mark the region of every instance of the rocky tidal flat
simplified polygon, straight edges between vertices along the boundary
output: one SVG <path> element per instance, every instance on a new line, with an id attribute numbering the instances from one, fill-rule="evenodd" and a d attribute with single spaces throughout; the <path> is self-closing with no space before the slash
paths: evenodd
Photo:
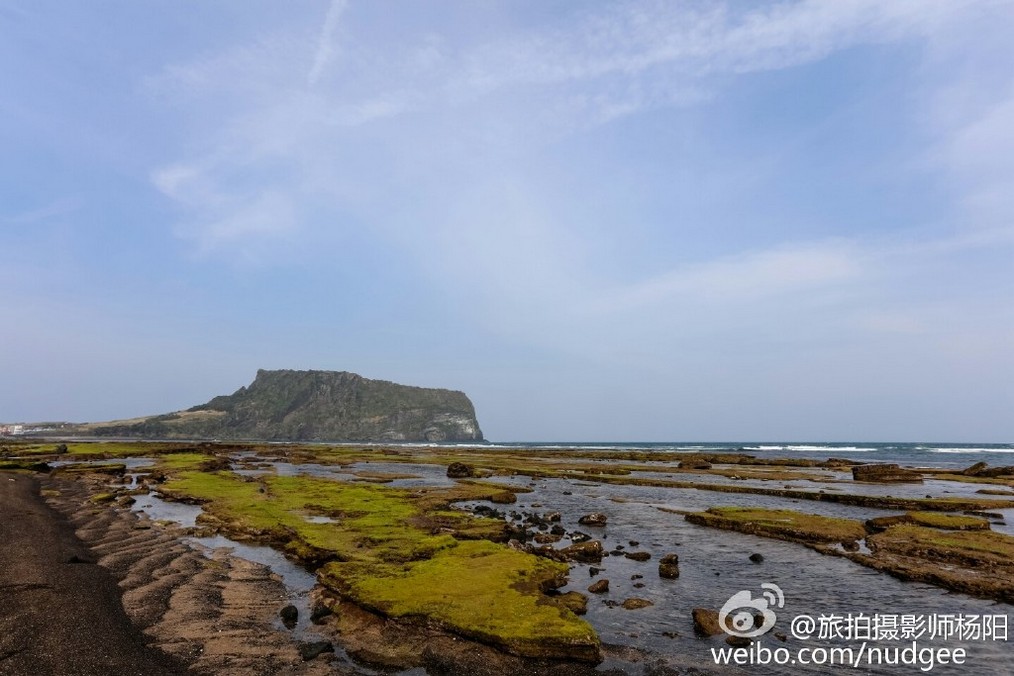
<path id="1" fill-rule="evenodd" d="M 127 619 L 169 673 L 603 673 L 662 674 L 719 672 L 708 649 L 727 645 L 724 631 L 707 637 L 694 620 L 715 612 L 735 593 L 769 583 L 785 591 L 785 617 L 771 632 L 793 645 L 787 622 L 799 614 L 878 612 L 1008 614 L 1014 595 L 1014 467 L 921 468 L 829 458 L 763 458 L 739 451 L 684 453 L 613 449 L 560 450 L 447 447 L 146 443 L 46 443 L 27 440 L 3 446 L 0 477 L 45 502 L 52 521 L 70 524 L 79 558 L 115 578 Z M 966 666 L 951 666 L 950 673 L 991 673 L 1010 652 L 1007 642 L 972 642 Z M 12 631 L 0 639 L 0 674 L 16 673 L 33 659 L 33 638 Z M 20 580 L 1 580 L 3 587 L 30 607 L 34 592 Z M 286 559 L 251 561 L 242 547 L 269 548 Z M 5 497 L 3 519 L 20 518 Z M 305 589 L 291 581 L 301 573 Z"/>

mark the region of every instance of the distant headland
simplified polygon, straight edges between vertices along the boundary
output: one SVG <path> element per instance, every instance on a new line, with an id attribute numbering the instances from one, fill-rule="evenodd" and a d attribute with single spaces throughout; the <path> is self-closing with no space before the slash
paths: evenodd
<path id="1" fill-rule="evenodd" d="M 95 423 L 53 423 L 45 435 L 116 437 L 159 439 L 203 439 L 293 441 L 434 442 L 483 441 L 472 401 L 461 391 L 409 386 L 386 381 L 368 379 L 354 373 L 339 371 L 258 370 L 253 382 L 230 395 L 217 396 L 206 403 L 181 411 L 139 418 Z"/>

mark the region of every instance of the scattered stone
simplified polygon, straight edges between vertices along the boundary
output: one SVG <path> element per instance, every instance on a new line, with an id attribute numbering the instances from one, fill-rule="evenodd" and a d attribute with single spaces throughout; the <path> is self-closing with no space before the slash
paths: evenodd
<path id="1" fill-rule="evenodd" d="M 642 562 L 649 560 L 651 558 L 651 554 L 647 552 L 640 551 L 638 552 L 627 552 L 623 555 L 627 558 L 635 561 Z"/>
<path id="2" fill-rule="evenodd" d="M 311 610 L 310 621 L 315 624 L 323 624 L 323 619 L 333 614 L 333 609 L 320 600 L 317 600 L 314 604 Z"/>
<path id="3" fill-rule="evenodd" d="M 579 520 L 579 524 L 587 526 L 604 527 L 607 522 L 607 515 L 600 513 L 592 513 L 581 517 Z"/>
<path id="4" fill-rule="evenodd" d="M 577 543 L 561 549 L 557 551 L 568 560 L 581 562 L 596 563 L 601 561 L 603 554 L 603 549 L 600 541 L 590 541 L 586 542 Z"/>
<path id="5" fill-rule="evenodd" d="M 632 580 L 636 580 L 643 579 L 644 576 L 640 574 L 633 574 L 630 579 Z"/>
<path id="6" fill-rule="evenodd" d="M 764 560 L 764 556 L 759 553 L 754 553 L 749 556 L 749 560 L 756 564 L 761 564 Z"/>
<path id="7" fill-rule="evenodd" d="M 452 462 L 447 469 L 447 476 L 450 478 L 468 478 L 473 476 L 474 472 L 474 468 L 464 463 L 458 462 Z"/>
<path id="8" fill-rule="evenodd" d="M 540 544 L 546 544 L 558 542 L 562 539 L 562 536 L 545 533 L 539 533 L 534 535 L 534 541 Z"/>
<path id="9" fill-rule="evenodd" d="M 587 589 L 590 593 L 600 594 L 601 593 L 605 593 L 609 591 L 609 579 L 600 579 L 589 586 Z"/>
<path id="10" fill-rule="evenodd" d="M 860 550 L 860 545 L 858 541 L 848 541 L 842 543 L 842 546 L 845 551 L 852 552 L 856 552 Z"/>
<path id="11" fill-rule="evenodd" d="M 773 635 L 776 639 L 782 642 L 786 642 L 787 640 L 787 636 L 785 633 L 781 632 L 774 632 Z"/>
<path id="12" fill-rule="evenodd" d="M 551 522 L 559 522 L 562 518 L 561 512 L 556 511 L 548 513 L 544 516 L 545 520 Z"/>
<path id="13" fill-rule="evenodd" d="M 574 531 L 570 536 L 570 540 L 574 543 L 579 543 L 586 542 L 591 540 L 591 536 L 582 532 L 578 531 Z"/>
<path id="14" fill-rule="evenodd" d="M 282 608 L 279 614 L 285 626 L 291 629 L 298 622 L 298 610 L 295 606 L 290 604 Z"/>
<path id="15" fill-rule="evenodd" d="M 694 629 L 697 634 L 703 636 L 713 636 L 725 633 L 719 622 L 718 612 L 713 610 L 701 608 L 696 608 L 692 610 L 692 616 L 694 625 Z"/>
<path id="16" fill-rule="evenodd" d="M 589 570 L 589 575 L 593 577 L 603 571 L 604 570 L 595 566 L 590 566 L 588 570 Z"/>
<path id="17" fill-rule="evenodd" d="M 640 609 L 654 605 L 653 602 L 646 599 L 636 598 L 628 598 L 621 603 L 622 607 L 627 610 L 633 610 Z"/>
<path id="18" fill-rule="evenodd" d="M 633 587 L 638 589 L 646 587 L 645 586 L 645 584 L 640 582 L 637 582 L 632 585 Z"/>
<path id="19" fill-rule="evenodd" d="M 566 608 L 577 615 L 584 615 L 587 611 L 587 597 L 580 593 L 575 591 L 571 591 L 552 597 L 556 604 Z"/>
<path id="20" fill-rule="evenodd" d="M 725 640 L 728 645 L 735 647 L 748 647 L 753 642 L 750 638 L 741 636 L 729 635 Z"/>
<path id="21" fill-rule="evenodd" d="M 670 553 L 665 555 L 660 559 L 658 569 L 659 577 L 667 579 L 674 579 L 679 578 L 678 555 L 674 553 Z"/>
<path id="22" fill-rule="evenodd" d="M 333 644 L 329 641 L 315 641 L 300 643 L 298 649 L 301 656 L 304 661 L 309 661 L 314 659 L 325 652 L 333 653 L 335 650 Z"/>
<path id="23" fill-rule="evenodd" d="M 632 540 L 628 541 L 629 546 L 634 547 L 635 547 L 639 546 L 640 542 L 635 540 Z"/>

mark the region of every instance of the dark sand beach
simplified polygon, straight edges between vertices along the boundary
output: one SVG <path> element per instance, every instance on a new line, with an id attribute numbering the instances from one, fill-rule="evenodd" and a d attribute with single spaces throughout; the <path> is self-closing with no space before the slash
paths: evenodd
<path id="1" fill-rule="evenodd" d="M 6 473 L 0 476 L 0 582 L 0 674 L 14 676 L 42 674 L 79 675 L 137 674 L 147 676 L 189 673 L 222 674 L 296 674 L 349 673 L 320 662 L 305 662 L 299 652 L 300 643 L 276 620 L 287 595 L 279 579 L 267 567 L 218 551 L 207 556 L 182 543 L 173 528 L 157 528 L 129 512 L 89 506 L 87 488 L 79 482 Z M 46 491 L 55 507 L 48 506 L 39 490 Z"/>
<path id="2" fill-rule="evenodd" d="M 124 612 L 119 587 L 110 571 L 95 564 L 93 554 L 75 534 L 73 526 L 64 518 L 46 505 L 39 493 L 39 482 L 30 476 L 5 474 L 0 482 L 0 588 L 4 600 L 0 606 L 0 674 L 143 674 L 152 676 L 184 673 L 185 667 L 180 661 L 149 645 Z"/>

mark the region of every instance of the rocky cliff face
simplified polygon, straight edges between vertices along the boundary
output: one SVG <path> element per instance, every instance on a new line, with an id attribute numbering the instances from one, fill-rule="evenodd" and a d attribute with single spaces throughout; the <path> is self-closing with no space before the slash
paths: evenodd
<path id="1" fill-rule="evenodd" d="M 230 395 L 216 397 L 207 403 L 181 412 L 152 418 L 129 425 L 112 425 L 96 428 L 94 432 L 101 435 L 176 438 L 202 438 L 319 441 L 478 441 L 483 439 L 472 404 L 464 392 L 414 387 L 364 378 L 354 373 L 325 371 L 259 370 L 254 382 Z"/>

